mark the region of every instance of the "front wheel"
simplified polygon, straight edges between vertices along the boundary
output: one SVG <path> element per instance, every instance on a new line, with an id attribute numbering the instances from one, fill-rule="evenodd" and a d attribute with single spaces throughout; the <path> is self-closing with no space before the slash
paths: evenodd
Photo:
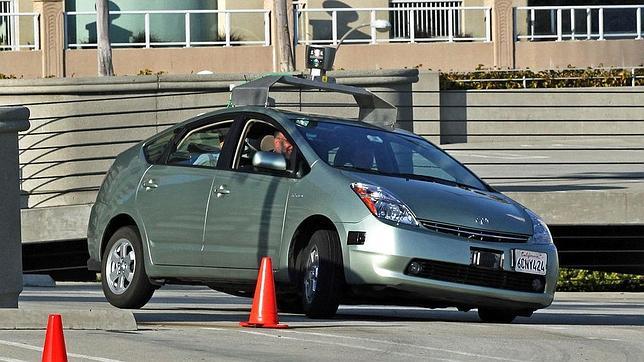
<path id="1" fill-rule="evenodd" d="M 338 237 L 335 232 L 328 230 L 318 230 L 311 237 L 308 244 L 298 255 L 298 262 L 300 274 L 300 288 L 303 312 L 310 318 L 328 318 L 334 316 L 339 305 L 341 289 L 344 283 L 341 251 Z"/>
<path id="2" fill-rule="evenodd" d="M 129 225 L 119 229 L 112 235 L 106 246 L 101 267 L 103 292 L 110 304 L 119 308 L 138 309 L 145 305 L 153 295 L 155 288 L 150 282 L 145 271 L 142 243 L 138 231 Z"/>

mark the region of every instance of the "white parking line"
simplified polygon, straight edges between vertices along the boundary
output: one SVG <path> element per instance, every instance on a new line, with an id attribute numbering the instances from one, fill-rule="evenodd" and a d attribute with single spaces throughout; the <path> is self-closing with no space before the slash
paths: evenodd
<path id="1" fill-rule="evenodd" d="M 35 346 L 21 343 L 2 340 L 0 340 L 0 345 L 4 345 L 29 350 L 41 352 L 44 351 L 42 347 Z M 104 358 L 72 353 L 67 353 L 68 357 L 80 358 L 83 359 L 100 362 L 122 362 L 118 360 Z"/>
<path id="2" fill-rule="evenodd" d="M 27 362 L 27 361 L 16 359 L 0 357 L 0 362 Z"/>
<path id="3" fill-rule="evenodd" d="M 436 351 L 446 353 L 455 354 L 468 357 L 473 357 L 479 359 L 488 359 L 506 361 L 514 361 L 514 360 L 505 358 L 492 356 L 473 353 L 452 350 L 448 349 L 433 347 L 422 346 L 408 343 L 394 342 L 385 340 L 357 337 L 312 332 L 303 332 L 291 330 L 287 330 L 284 332 L 324 337 L 343 339 L 350 339 L 383 344 L 395 345 L 405 347 L 414 348 L 432 351 Z"/>
<path id="4" fill-rule="evenodd" d="M 391 351 L 383 349 L 373 348 L 362 346 L 342 343 L 322 341 L 315 339 L 310 339 L 290 337 L 274 334 L 240 329 L 236 331 L 241 333 L 261 336 L 286 340 L 292 340 L 302 342 L 316 343 L 319 344 L 363 350 L 388 354 L 393 354 L 408 357 L 418 358 L 418 354 L 413 354 L 395 351 Z M 431 360 L 454 362 L 463 362 L 460 360 L 438 358 L 431 356 Z M 230 331 L 223 329 L 206 327 L 205 330 Z M 278 332 L 283 332 L 286 330 L 281 330 Z"/>

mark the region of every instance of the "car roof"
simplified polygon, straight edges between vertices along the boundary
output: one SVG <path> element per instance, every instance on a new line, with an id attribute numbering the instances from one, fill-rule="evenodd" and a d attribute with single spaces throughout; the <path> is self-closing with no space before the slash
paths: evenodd
<path id="1" fill-rule="evenodd" d="M 373 124 L 360 121 L 355 119 L 310 113 L 300 112 L 272 107 L 246 106 L 242 106 L 240 107 L 234 107 L 228 108 L 226 113 L 241 112 L 252 112 L 264 114 L 276 118 L 289 119 L 287 120 L 303 119 L 319 121 L 327 121 L 344 124 L 387 131 L 393 131 L 389 128 L 384 128 Z M 218 114 L 219 110 L 211 113 L 214 114 Z"/>

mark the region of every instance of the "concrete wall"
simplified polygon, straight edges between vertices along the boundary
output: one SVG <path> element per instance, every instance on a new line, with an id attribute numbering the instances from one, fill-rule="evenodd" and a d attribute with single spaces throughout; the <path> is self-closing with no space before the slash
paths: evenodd
<path id="1" fill-rule="evenodd" d="M 6 75 L 6 76 L 13 75 L 17 77 L 32 78 L 40 78 L 42 73 L 41 67 L 42 51 L 2 51 L 0 54 L 0 73 Z"/>
<path id="2" fill-rule="evenodd" d="M 161 71 L 171 74 L 190 74 L 205 70 L 221 73 L 243 72 L 251 68 L 256 72 L 269 72 L 273 69 L 272 52 L 272 47 L 257 46 L 233 47 L 232 48 L 214 47 L 184 48 L 113 49 L 113 59 L 115 74 L 120 75 L 137 75 L 140 70 L 149 69 L 155 72 Z M 70 77 L 80 77 L 93 76 L 97 74 L 96 50 L 87 49 L 85 50 L 69 50 L 65 52 L 65 72 Z"/>
<path id="3" fill-rule="evenodd" d="M 590 137 L 595 134 L 625 135 L 644 132 L 644 124 L 635 122 L 644 120 L 644 94 L 640 88 L 623 87 L 617 88 L 522 89 L 505 90 L 442 91 L 440 96 L 441 118 L 441 143 L 461 143 L 494 142 L 499 143 L 532 141 L 539 137 L 544 138 L 562 140 L 583 136 Z"/>
<path id="4" fill-rule="evenodd" d="M 644 66 L 644 40 L 611 40 L 607 41 L 574 41 L 552 42 L 515 42 L 515 68 L 547 69 L 556 68 L 564 68 L 570 65 L 577 67 L 621 67 Z"/>

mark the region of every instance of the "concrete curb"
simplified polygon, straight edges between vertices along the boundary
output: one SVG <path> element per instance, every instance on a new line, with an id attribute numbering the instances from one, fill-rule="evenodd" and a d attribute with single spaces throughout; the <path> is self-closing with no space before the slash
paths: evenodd
<path id="1" fill-rule="evenodd" d="M 55 287 L 56 283 L 52 277 L 48 275 L 30 274 L 23 274 L 23 287 Z"/>
<path id="2" fill-rule="evenodd" d="M 70 330 L 99 330 L 122 331 L 133 331 L 137 330 L 137 324 L 132 312 L 116 309 L 94 310 L 57 310 L 52 308 L 47 310 L 29 309 L 0 309 L 0 330 L 42 330 L 46 329 L 48 315 L 56 313 L 62 315 L 63 328 Z"/>

